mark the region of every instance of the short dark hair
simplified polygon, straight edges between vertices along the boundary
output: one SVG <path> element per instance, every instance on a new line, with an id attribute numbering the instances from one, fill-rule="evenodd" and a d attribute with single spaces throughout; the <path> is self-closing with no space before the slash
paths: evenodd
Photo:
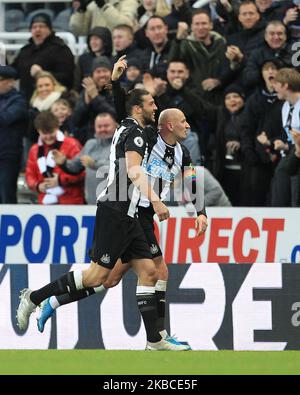
<path id="1" fill-rule="evenodd" d="M 278 20 L 272 20 L 268 22 L 265 28 L 265 33 L 267 29 L 270 25 L 278 26 L 280 26 L 284 27 L 286 33 L 287 33 L 287 29 L 285 25 L 282 21 Z"/>
<path id="2" fill-rule="evenodd" d="M 186 60 L 178 58 L 174 58 L 173 60 L 169 61 L 168 65 L 168 69 L 171 63 L 180 63 L 184 65 L 188 70 L 190 70 L 190 66 L 188 64 Z"/>
<path id="3" fill-rule="evenodd" d="M 149 95 L 149 92 L 143 89 L 132 89 L 128 94 L 126 98 L 126 111 L 128 115 L 130 115 L 134 106 L 138 106 L 143 107 L 144 97 L 145 96 Z"/>
<path id="4" fill-rule="evenodd" d="M 112 113 L 108 112 L 101 112 L 97 114 L 96 117 L 97 118 L 101 118 L 109 116 L 111 118 L 116 122 L 117 122 L 115 117 Z"/>
<path id="5" fill-rule="evenodd" d="M 34 121 L 34 125 L 36 129 L 41 131 L 44 133 L 50 133 L 52 132 L 59 127 L 59 123 L 58 120 L 51 111 L 41 111 L 36 117 Z"/>
<path id="6" fill-rule="evenodd" d="M 241 7 L 245 6 L 246 5 L 252 5 L 256 8 L 257 12 L 259 12 L 257 6 L 253 0 L 245 0 L 241 2 L 238 6 L 238 15 L 240 12 Z"/>
<path id="7" fill-rule="evenodd" d="M 163 17 L 156 15 L 152 15 L 147 21 L 145 25 L 145 29 L 149 28 L 148 27 L 149 22 L 154 19 L 160 19 L 166 27 L 167 26 L 168 26 L 166 22 Z"/>
<path id="8" fill-rule="evenodd" d="M 210 14 L 207 10 L 203 9 L 196 9 L 196 10 L 192 12 L 192 16 L 191 20 L 193 20 L 194 16 L 203 14 L 207 16 L 208 17 L 210 22 L 212 22 L 212 19 Z"/>

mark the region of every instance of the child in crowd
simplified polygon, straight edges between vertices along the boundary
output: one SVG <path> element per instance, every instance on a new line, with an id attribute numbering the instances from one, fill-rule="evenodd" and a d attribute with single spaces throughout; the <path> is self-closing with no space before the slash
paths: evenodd
<path id="1" fill-rule="evenodd" d="M 74 137 L 76 135 L 74 125 L 72 119 L 72 108 L 69 102 L 65 99 L 60 98 L 53 103 L 50 110 L 54 116 L 58 119 L 59 125 L 60 130 L 64 133 L 65 136 L 69 136 Z"/>
<path id="2" fill-rule="evenodd" d="M 134 89 L 136 84 L 142 82 L 142 78 L 140 62 L 139 59 L 135 58 L 130 58 L 132 59 L 128 59 L 126 73 L 126 77 L 125 82 L 121 84 L 128 90 Z"/>

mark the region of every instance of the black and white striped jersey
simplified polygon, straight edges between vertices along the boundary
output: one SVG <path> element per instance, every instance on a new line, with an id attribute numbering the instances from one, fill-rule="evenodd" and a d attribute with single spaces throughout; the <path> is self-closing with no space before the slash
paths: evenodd
<path id="1" fill-rule="evenodd" d="M 114 209 L 118 210 L 120 214 L 132 217 L 136 216 L 138 205 L 153 210 L 152 206 L 149 200 L 141 194 L 138 188 L 133 185 L 127 174 L 125 155 L 126 151 L 134 151 L 140 154 L 143 159 L 141 165 L 149 180 L 154 190 L 159 196 L 161 200 L 164 200 L 168 194 L 172 183 L 178 176 L 181 178 L 184 168 L 190 166 L 192 163 L 188 149 L 178 142 L 174 145 L 167 144 L 159 134 L 151 126 L 144 129 L 132 118 L 129 117 L 122 121 L 120 126 L 115 133 L 112 142 L 110 154 L 110 167 L 107 181 L 107 185 L 103 192 L 98 197 L 97 201 L 109 206 Z"/>
<path id="2" fill-rule="evenodd" d="M 140 197 L 140 191 L 132 183 L 127 174 L 125 155 L 126 151 L 134 151 L 140 154 L 144 161 L 148 154 L 148 144 L 145 137 L 144 131 L 135 119 L 128 117 L 121 122 L 119 127 L 115 132 L 112 142 L 110 153 L 110 166 L 107 181 L 107 185 L 103 192 L 98 197 L 97 202 L 101 202 L 120 212 L 120 214 L 134 217 L 137 211 L 137 207 Z"/>
<path id="3" fill-rule="evenodd" d="M 170 145 L 164 141 L 162 137 L 151 127 L 147 127 L 145 132 L 148 144 L 148 151 L 142 163 L 142 168 L 147 175 L 154 190 L 159 196 L 162 201 L 165 199 L 169 192 L 172 183 L 179 175 L 181 178 L 184 167 L 190 166 L 192 162 L 189 152 L 183 145 L 178 142 L 174 145 Z M 150 202 L 143 194 L 140 199 L 139 206 L 146 207 L 150 207 Z"/>

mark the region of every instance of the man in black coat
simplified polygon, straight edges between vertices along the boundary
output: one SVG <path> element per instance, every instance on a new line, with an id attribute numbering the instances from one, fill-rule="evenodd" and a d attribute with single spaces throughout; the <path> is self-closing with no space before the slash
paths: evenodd
<path id="1" fill-rule="evenodd" d="M 74 57 L 69 47 L 65 44 L 63 40 L 56 36 L 52 29 L 51 21 L 48 15 L 41 13 L 34 16 L 31 22 L 30 29 L 32 36 L 29 40 L 29 43 L 22 48 L 14 61 L 12 65 L 18 72 L 18 76 L 20 80 L 20 88 L 25 94 L 28 100 L 30 99 L 35 87 L 35 77 L 39 72 L 43 70 L 51 72 L 57 80 L 68 88 L 71 88 L 73 84 L 74 66 Z"/>
<path id="2" fill-rule="evenodd" d="M 223 67 L 220 79 L 223 85 L 226 85 L 233 82 L 241 84 L 241 72 L 246 63 L 246 61 L 254 50 L 264 44 L 264 37 L 265 23 L 261 21 L 259 12 L 254 2 L 246 0 L 239 5 L 238 14 L 238 18 L 241 28 L 228 36 L 227 41 L 228 46 L 225 54 L 226 58 Z"/>
<path id="3" fill-rule="evenodd" d="M 156 77 L 165 78 L 168 65 L 169 57 L 170 46 L 171 44 L 168 38 L 168 26 L 163 18 L 156 16 L 151 16 L 147 22 L 145 30 L 145 35 L 149 40 L 151 44 L 149 48 L 145 49 L 142 58 L 142 72 L 150 72 Z"/>
<path id="4" fill-rule="evenodd" d="M 169 63 L 167 70 L 166 81 L 156 78 L 148 80 L 148 77 L 144 78 L 144 86 L 154 97 L 159 113 L 164 110 L 171 107 L 180 109 L 184 113 L 192 131 L 198 134 L 202 154 L 205 152 L 205 137 L 202 135 L 204 127 L 203 123 L 199 117 L 199 113 L 195 108 L 191 107 L 189 103 L 184 96 L 181 90 L 177 89 L 176 83 L 179 79 L 185 87 L 197 94 L 197 90 L 190 76 L 190 71 L 187 65 L 182 60 L 174 60 Z"/>
<path id="5" fill-rule="evenodd" d="M 276 60 L 280 65 L 280 67 L 293 67 L 292 62 L 292 56 L 291 47 L 287 40 L 287 34 L 285 25 L 279 21 L 272 21 L 267 24 L 265 31 L 265 43 L 254 51 L 248 60 L 243 72 L 243 83 L 246 88 L 250 90 L 256 87 L 258 83 L 262 82 L 261 69 L 266 60 Z"/>
<path id="6" fill-rule="evenodd" d="M 90 77 L 84 78 L 82 84 L 83 88 L 78 101 L 75 106 L 73 114 L 73 119 L 75 127 L 80 131 L 76 136 L 80 141 L 84 145 L 87 140 L 94 137 L 94 123 L 96 116 L 100 113 L 109 113 L 115 118 L 116 116 L 115 109 L 111 92 L 108 87 L 111 82 L 111 75 L 112 65 L 110 59 L 104 56 L 101 56 L 94 59 L 92 66 Z"/>
<path id="7" fill-rule="evenodd" d="M 263 66 L 261 72 L 264 80 L 264 84 L 257 87 L 253 94 L 248 98 L 242 118 L 241 123 L 241 147 L 244 157 L 246 176 L 248 180 L 247 193 L 247 206 L 265 206 L 269 204 L 269 193 L 270 183 L 276 166 L 281 156 L 274 149 L 274 141 L 278 139 L 285 139 L 282 135 L 281 112 L 283 102 L 277 98 L 277 93 L 274 89 L 274 79 L 278 70 L 278 64 L 274 61 L 267 61 Z"/>
<path id="8" fill-rule="evenodd" d="M 269 22 L 275 20 L 282 20 L 284 17 L 286 8 L 288 4 L 292 3 L 291 1 L 287 0 L 276 1 L 272 0 L 255 0 L 255 2 L 257 6 L 262 18 L 264 21 Z"/>
<path id="9" fill-rule="evenodd" d="M 255 4 L 257 8 L 260 15 L 262 21 L 266 23 L 276 20 L 283 20 L 287 7 L 293 2 L 290 0 L 283 0 L 279 1 L 267 0 L 255 0 Z M 239 1 L 221 0 L 223 1 L 218 0 L 216 8 L 217 13 L 227 22 L 226 31 L 230 33 L 236 29 L 237 23 L 236 13 L 240 4 L 245 3 Z"/>
<path id="10" fill-rule="evenodd" d="M 117 61 L 121 56 L 126 55 L 127 61 L 133 58 L 136 59 L 136 58 L 141 59 L 143 55 L 142 50 L 138 48 L 136 43 L 134 40 L 134 32 L 131 26 L 121 24 L 113 27 L 112 37 L 114 50 L 116 54 L 113 58 L 113 63 L 117 62 Z"/>
<path id="11" fill-rule="evenodd" d="M 210 103 L 181 80 L 178 78 L 173 81 L 173 88 L 178 90 L 178 92 L 189 106 L 194 110 L 200 121 L 207 121 L 215 132 L 210 135 L 204 136 L 202 128 L 199 138 L 201 148 L 208 144 L 207 151 L 211 151 L 214 140 L 215 152 L 215 159 L 213 162 L 208 164 L 214 168 L 214 174 L 219 180 L 233 206 L 240 206 L 244 204 L 246 188 L 243 165 L 243 157 L 240 151 L 240 142 L 241 120 L 244 108 L 244 93 L 238 85 L 229 85 L 224 91 L 223 105 L 217 106 Z M 209 143 L 206 142 L 209 137 L 210 139 Z M 203 152 L 206 156 L 208 152 Z"/>
<path id="12" fill-rule="evenodd" d="M 17 77 L 17 72 L 11 66 L 0 66 L 0 150 L 0 204 L 12 204 L 17 203 L 16 193 L 17 187 L 17 179 L 21 164 L 22 152 L 22 139 L 24 131 L 26 127 L 27 115 L 27 105 L 26 100 L 14 87 L 15 80 Z"/>

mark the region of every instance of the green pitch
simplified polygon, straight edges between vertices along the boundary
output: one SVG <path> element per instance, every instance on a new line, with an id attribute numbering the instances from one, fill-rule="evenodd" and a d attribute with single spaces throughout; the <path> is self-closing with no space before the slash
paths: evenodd
<path id="1" fill-rule="evenodd" d="M 300 351 L 265 352 L 233 351 L 201 351 L 179 352 L 114 351 L 100 350 L 0 350 L 0 374 L 107 374 L 225 374 L 300 374 Z"/>

